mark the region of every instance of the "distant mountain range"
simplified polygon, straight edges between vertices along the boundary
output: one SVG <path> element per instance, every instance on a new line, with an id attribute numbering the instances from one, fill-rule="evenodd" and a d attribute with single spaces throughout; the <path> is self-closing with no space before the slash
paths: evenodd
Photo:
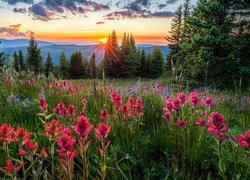
<path id="1" fill-rule="evenodd" d="M 60 54 L 63 50 L 64 51 L 67 58 L 69 59 L 72 52 L 77 51 L 81 51 L 83 55 L 83 57 L 88 57 L 86 58 L 90 59 L 92 53 L 95 52 L 97 61 L 98 64 L 102 59 L 104 55 L 105 46 L 104 44 L 82 45 L 73 44 L 65 43 L 58 43 L 42 41 L 37 41 L 39 48 L 41 48 L 41 54 L 43 58 L 44 62 L 45 61 L 49 52 L 51 53 L 51 55 L 54 64 L 59 64 Z M 29 40 L 25 39 L 16 39 L 14 40 L 0 39 L 1 42 L 0 47 L 0 51 L 5 53 L 7 59 L 16 52 L 18 53 L 19 49 L 23 51 L 24 56 L 26 56 L 27 52 L 27 48 Z M 152 52 L 155 46 L 156 47 L 160 47 L 165 57 L 169 53 L 169 49 L 167 46 L 163 46 L 148 44 L 137 44 L 135 45 L 139 48 L 144 48 L 146 52 L 147 53 Z"/>

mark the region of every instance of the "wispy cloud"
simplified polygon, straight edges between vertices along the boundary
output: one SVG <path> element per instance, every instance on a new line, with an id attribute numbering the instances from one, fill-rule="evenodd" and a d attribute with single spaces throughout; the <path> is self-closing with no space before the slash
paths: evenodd
<path id="1" fill-rule="evenodd" d="M 0 27 L 0 37 L 5 37 L 3 38 L 10 37 L 8 38 L 15 37 L 26 37 L 32 33 L 34 33 L 30 31 L 22 32 L 20 31 L 21 25 L 22 24 L 14 24 L 16 25 L 11 25 L 4 27 Z"/>

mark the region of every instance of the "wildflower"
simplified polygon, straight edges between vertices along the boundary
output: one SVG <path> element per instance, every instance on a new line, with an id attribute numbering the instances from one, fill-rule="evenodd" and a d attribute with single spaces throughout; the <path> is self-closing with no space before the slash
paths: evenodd
<path id="1" fill-rule="evenodd" d="M 10 125 L 9 127 L 7 123 L 3 123 L 0 127 L 0 143 L 4 142 L 8 143 L 16 141 L 15 140 L 12 136 L 14 132 L 14 130 Z"/>
<path id="2" fill-rule="evenodd" d="M 120 109 L 121 112 L 124 117 L 127 117 L 130 109 L 128 105 L 122 105 Z"/>
<path id="3" fill-rule="evenodd" d="M 198 107 L 200 104 L 200 98 L 198 96 L 198 92 L 192 92 L 194 93 L 190 93 L 189 98 L 189 104 L 194 107 Z"/>
<path id="4" fill-rule="evenodd" d="M 74 113 L 75 109 L 74 105 L 69 105 L 68 108 L 68 113 L 70 116 L 74 116 L 75 112 Z"/>
<path id="5" fill-rule="evenodd" d="M 33 133 L 30 133 L 24 130 L 26 129 L 23 128 L 17 128 L 15 132 L 14 133 L 15 136 L 18 141 L 22 142 L 28 140 L 32 134 Z"/>
<path id="6" fill-rule="evenodd" d="M 169 121 L 171 117 L 170 113 L 168 113 L 166 112 L 163 117 L 163 118 L 165 121 Z"/>
<path id="7" fill-rule="evenodd" d="M 47 150 L 43 147 L 42 147 L 40 151 L 40 156 L 43 157 L 47 158 L 49 155 Z"/>
<path id="8" fill-rule="evenodd" d="M 11 104 L 13 99 L 13 96 L 7 96 L 6 99 L 7 104 Z"/>
<path id="9" fill-rule="evenodd" d="M 1 171 L 7 175 L 10 176 L 15 176 L 18 171 L 23 167 L 25 163 L 24 163 L 14 166 L 12 162 L 8 160 L 6 162 L 6 166 L 2 168 L 0 168 L 0 172 Z"/>
<path id="10" fill-rule="evenodd" d="M 175 109 L 174 108 L 171 98 L 168 98 L 166 101 L 166 102 L 165 108 L 162 109 L 170 112 L 171 112 Z"/>
<path id="11" fill-rule="evenodd" d="M 40 109 L 45 113 L 47 113 L 48 109 L 48 105 L 45 99 L 44 98 L 40 98 L 38 104 L 38 108 Z"/>
<path id="12" fill-rule="evenodd" d="M 197 122 L 194 123 L 197 124 L 199 126 L 205 126 L 206 124 L 206 122 L 204 118 L 200 118 Z"/>
<path id="13" fill-rule="evenodd" d="M 183 120 L 179 120 L 174 124 L 177 126 L 181 128 L 186 128 L 185 121 Z"/>
<path id="14" fill-rule="evenodd" d="M 100 123 L 98 126 L 98 128 L 95 128 L 95 136 L 98 140 L 103 141 L 103 139 L 105 139 L 108 135 L 110 133 L 111 127 L 107 125 L 104 123 Z"/>
<path id="15" fill-rule="evenodd" d="M 222 134 L 225 133 L 228 131 L 228 127 L 225 125 L 224 124 L 225 120 L 224 115 L 223 117 L 220 113 L 216 112 L 214 112 L 207 118 L 211 121 L 208 124 L 208 130 L 207 128 L 208 132 L 209 132 L 214 135 L 217 139 L 224 139 L 227 137 Z"/>
<path id="16" fill-rule="evenodd" d="M 75 144 L 75 139 L 70 137 L 68 134 L 63 134 L 57 141 L 57 143 L 60 147 L 60 149 L 56 151 L 60 154 L 61 159 L 66 160 L 73 160 L 76 155 L 75 151 L 73 151 L 73 148 Z"/>
<path id="17" fill-rule="evenodd" d="M 54 120 L 53 120 L 49 123 L 44 122 L 45 130 L 43 134 L 42 135 L 42 136 L 46 136 L 47 137 L 52 141 L 54 141 L 61 135 L 63 127 L 60 125 L 59 125 L 58 121 Z"/>
<path id="18" fill-rule="evenodd" d="M 55 108 L 54 108 L 53 112 L 60 116 L 67 116 L 68 112 L 67 114 L 68 110 L 65 105 L 61 102 L 60 103 L 59 102 Z"/>
<path id="19" fill-rule="evenodd" d="M 215 102 L 214 102 L 213 98 L 209 97 L 207 97 L 203 102 L 204 105 L 209 106 L 215 106 Z"/>
<path id="20" fill-rule="evenodd" d="M 181 108 L 181 104 L 182 106 L 181 101 L 181 100 L 177 98 L 175 99 L 174 99 L 172 103 L 173 103 L 174 108 L 176 111 Z"/>
<path id="21" fill-rule="evenodd" d="M 23 105 L 26 106 L 32 102 L 28 99 L 26 99 L 23 101 Z"/>
<path id="22" fill-rule="evenodd" d="M 165 99 L 168 98 L 168 91 L 167 90 L 163 90 L 162 95 Z"/>
<path id="23" fill-rule="evenodd" d="M 246 148 L 250 148 L 250 131 L 249 129 L 246 133 L 245 131 L 245 134 L 240 134 L 238 138 L 234 137 L 231 138 L 236 142 L 236 143 L 242 147 Z"/>
<path id="24" fill-rule="evenodd" d="M 20 102 L 20 99 L 18 95 L 15 95 L 13 99 L 13 102 L 16 104 Z"/>
<path id="25" fill-rule="evenodd" d="M 74 130 L 81 138 L 86 139 L 88 136 L 90 132 L 93 128 L 93 125 L 89 125 L 89 122 L 87 118 L 83 116 L 81 116 L 77 118 L 77 122 L 75 126 L 73 128 Z"/>
<path id="26" fill-rule="evenodd" d="M 101 110 L 100 113 L 100 114 L 99 118 L 103 120 L 107 119 L 110 115 L 109 115 L 108 111 L 104 109 L 105 110 Z"/>
<path id="27" fill-rule="evenodd" d="M 185 93 L 179 93 L 178 96 L 178 100 L 179 98 L 181 102 L 183 105 L 186 101 L 186 97 Z"/>
<path id="28" fill-rule="evenodd" d="M 87 99 L 83 98 L 85 99 L 82 99 L 82 104 L 85 105 L 88 103 Z"/>

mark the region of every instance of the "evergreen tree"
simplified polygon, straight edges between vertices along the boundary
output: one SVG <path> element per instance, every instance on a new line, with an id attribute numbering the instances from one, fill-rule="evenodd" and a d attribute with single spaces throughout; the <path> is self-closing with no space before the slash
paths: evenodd
<path id="1" fill-rule="evenodd" d="M 24 71 L 25 69 L 24 58 L 22 50 L 20 50 L 18 55 L 18 59 L 20 70 L 20 71 Z"/>
<path id="2" fill-rule="evenodd" d="M 83 77 L 83 70 L 82 55 L 81 51 L 79 51 L 72 53 L 72 54 L 70 58 L 69 70 L 69 74 L 70 78 L 74 79 L 78 79 Z"/>
<path id="3" fill-rule="evenodd" d="M 15 71 L 19 72 L 19 66 L 17 53 L 15 52 L 13 57 L 14 61 L 14 67 Z"/>
<path id="4" fill-rule="evenodd" d="M 83 66 L 82 73 L 82 78 L 89 78 L 90 72 L 90 65 L 87 58 L 84 58 L 82 62 L 82 68 Z"/>
<path id="5" fill-rule="evenodd" d="M 164 62 L 164 57 L 160 48 L 158 47 L 156 47 L 153 49 L 151 61 L 149 65 L 150 65 L 150 71 L 151 75 L 153 78 L 157 78 L 160 77 L 163 72 Z"/>
<path id="6" fill-rule="evenodd" d="M 190 36 L 191 36 L 191 30 L 189 25 L 188 27 L 188 20 L 191 14 L 191 9 L 190 0 L 185 0 L 185 2 L 183 6 L 184 7 L 183 14 L 183 21 L 182 36 L 182 40 L 184 40 L 188 41 Z"/>
<path id="7" fill-rule="evenodd" d="M 49 73 L 53 72 L 53 62 L 50 54 L 49 52 L 45 63 L 45 74 L 47 78 L 49 74 Z"/>
<path id="8" fill-rule="evenodd" d="M 96 78 L 96 68 L 97 70 L 96 63 L 96 57 L 94 52 L 93 52 L 91 57 L 90 64 L 90 78 Z"/>
<path id="9" fill-rule="evenodd" d="M 39 74 L 37 73 L 41 72 L 42 64 L 42 58 L 40 53 L 40 49 L 39 49 L 36 41 L 35 40 L 34 36 L 31 35 L 29 43 L 29 46 L 27 48 L 27 67 L 31 70 L 35 72 L 35 74 Z"/>
<path id="10" fill-rule="evenodd" d="M 182 39 L 183 35 L 182 20 L 182 6 L 179 6 L 175 13 L 175 16 L 172 21 L 171 27 L 171 31 L 169 31 L 170 34 L 171 35 L 164 38 L 170 43 L 169 46 L 170 51 L 167 60 L 167 67 L 173 74 L 175 70 L 175 65 L 178 59 L 178 57 L 177 55 L 180 49 L 179 44 Z"/>
<path id="11" fill-rule="evenodd" d="M 1 68 L 4 64 L 5 58 L 4 57 L 4 53 L 2 52 L 0 52 L 0 66 Z M 1 45 L 1 40 L 0 43 Z"/>
<path id="12" fill-rule="evenodd" d="M 145 76 L 146 70 L 146 63 L 147 59 L 145 51 L 145 49 L 143 48 L 140 54 L 140 76 L 143 77 Z"/>
<path id="13" fill-rule="evenodd" d="M 61 52 L 60 56 L 59 67 L 58 72 L 59 70 L 59 74 L 63 79 L 67 79 L 69 76 L 69 63 L 66 57 L 64 52 Z"/>
<path id="14" fill-rule="evenodd" d="M 151 64 L 152 60 L 152 56 L 150 52 L 149 52 L 147 56 L 145 68 L 145 71 L 144 76 L 149 78 L 150 77 L 152 76 Z"/>

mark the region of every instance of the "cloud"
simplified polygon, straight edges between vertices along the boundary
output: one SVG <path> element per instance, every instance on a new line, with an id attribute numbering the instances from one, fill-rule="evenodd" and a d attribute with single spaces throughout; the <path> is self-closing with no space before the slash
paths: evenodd
<path id="1" fill-rule="evenodd" d="M 160 9 L 164 8 L 168 5 L 166 4 L 159 4 L 158 7 Z"/>
<path id="2" fill-rule="evenodd" d="M 32 4 L 33 2 L 33 0 L 1 0 L 4 1 L 12 5 L 16 4 L 20 2 L 23 3 Z"/>
<path id="3" fill-rule="evenodd" d="M 100 21 L 96 23 L 97 25 L 104 24 L 104 22 L 102 21 Z"/>
<path id="4" fill-rule="evenodd" d="M 16 6 L 13 10 L 13 12 L 18 13 L 26 13 L 26 9 L 24 8 L 16 8 Z"/>
<path id="5" fill-rule="evenodd" d="M 179 0 L 167 0 L 166 4 L 173 4 L 177 2 Z"/>
<path id="6" fill-rule="evenodd" d="M 145 18 L 169 18 L 174 17 L 174 13 L 170 11 L 159 11 L 153 12 L 146 10 L 135 11 L 131 10 L 126 10 L 124 11 L 116 11 L 108 14 L 104 16 L 104 20 L 113 20 L 128 19 Z"/>
<path id="7" fill-rule="evenodd" d="M 82 0 L 47 0 L 32 5 L 29 9 L 29 11 L 34 17 L 34 19 L 40 19 L 38 20 L 48 21 L 54 19 L 59 19 L 64 18 L 66 17 L 62 14 L 66 12 L 64 11 L 70 12 L 74 15 L 83 14 L 86 18 L 86 12 L 91 11 L 91 12 L 98 11 L 106 10 L 110 10 L 110 6 L 101 4 L 92 1 Z"/>
<path id="8" fill-rule="evenodd" d="M 18 24 L 14 25 L 10 25 L 5 27 L 0 27 L 0 37 L 26 37 L 28 34 L 28 32 L 25 33 L 20 31 L 21 25 L 22 24 Z"/>

